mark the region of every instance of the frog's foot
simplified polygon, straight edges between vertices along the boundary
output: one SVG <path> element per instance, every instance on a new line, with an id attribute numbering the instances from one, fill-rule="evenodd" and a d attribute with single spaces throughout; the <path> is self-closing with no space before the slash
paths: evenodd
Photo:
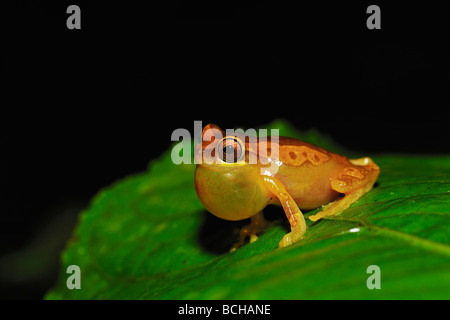
<path id="1" fill-rule="evenodd" d="M 372 189 L 374 184 L 378 177 L 379 173 L 379 167 L 368 157 L 358 159 L 350 160 L 351 165 L 343 169 L 339 175 L 331 180 L 331 188 L 345 196 L 324 206 L 323 210 L 315 215 L 309 216 L 310 220 L 315 221 L 328 216 L 339 214 L 346 209 L 352 204 L 360 199 L 364 195 Z"/>
<path id="2" fill-rule="evenodd" d="M 251 243 L 255 242 L 258 238 L 257 234 L 262 233 L 268 225 L 268 223 L 263 216 L 262 211 L 261 211 L 251 218 L 251 223 L 243 227 L 240 232 L 240 238 L 238 242 L 234 244 L 230 250 L 230 253 L 234 251 L 238 248 L 245 244 L 246 238 L 248 237 L 250 238 L 249 242 Z"/>
<path id="3" fill-rule="evenodd" d="M 279 243 L 279 248 L 290 246 L 290 245 L 303 239 L 303 236 L 306 230 L 307 229 L 300 226 L 295 226 L 297 227 L 291 227 L 291 232 L 287 233 L 282 239 Z"/>

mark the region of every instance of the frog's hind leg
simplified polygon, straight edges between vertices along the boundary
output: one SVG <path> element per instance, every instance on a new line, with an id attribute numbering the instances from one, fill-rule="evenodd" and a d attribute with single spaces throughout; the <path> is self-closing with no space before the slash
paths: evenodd
<path id="1" fill-rule="evenodd" d="M 262 211 L 261 211 L 251 218 L 251 223 L 243 227 L 240 232 L 240 238 L 238 242 L 234 244 L 230 250 L 230 253 L 234 251 L 238 248 L 245 244 L 246 238 L 250 236 L 250 243 L 255 242 L 258 238 L 257 234 L 262 233 L 269 223 L 265 219 L 263 215 Z"/>
<path id="2" fill-rule="evenodd" d="M 353 203 L 360 199 L 364 195 L 372 189 L 374 184 L 378 177 L 379 173 L 379 168 L 370 158 L 366 157 L 367 158 L 353 159 L 350 160 L 350 165 L 342 170 L 336 177 L 331 179 L 331 185 L 332 189 L 344 195 L 344 196 L 324 206 L 323 210 L 315 215 L 309 216 L 309 220 L 316 221 L 324 217 L 339 214 Z"/>

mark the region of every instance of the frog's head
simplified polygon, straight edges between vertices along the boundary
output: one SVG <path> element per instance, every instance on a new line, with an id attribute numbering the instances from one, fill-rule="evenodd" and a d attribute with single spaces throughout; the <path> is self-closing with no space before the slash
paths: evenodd
<path id="1" fill-rule="evenodd" d="M 267 197 L 262 184 L 262 178 L 260 174 L 260 163 L 250 159 L 256 159 L 257 139 L 250 139 L 243 134 L 235 133 L 228 135 L 216 125 L 210 124 L 203 129 L 201 142 L 196 145 L 194 155 L 197 165 L 195 176 L 195 185 L 198 197 L 207 210 L 220 218 L 228 220 L 241 220 L 251 217 L 263 209 L 267 204 Z"/>

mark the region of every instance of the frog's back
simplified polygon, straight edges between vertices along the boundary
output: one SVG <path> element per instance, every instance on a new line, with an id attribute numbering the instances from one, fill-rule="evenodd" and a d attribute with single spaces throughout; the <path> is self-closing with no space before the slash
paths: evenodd
<path id="1" fill-rule="evenodd" d="M 283 163 L 275 177 L 282 181 L 288 191 L 300 207 L 306 209 L 316 208 L 335 199 L 338 193 L 331 189 L 330 181 L 334 177 L 335 173 L 341 165 L 348 162 L 347 158 L 333 153 L 314 145 L 297 139 L 280 137 L 279 156 L 280 161 Z"/>
<path id="2" fill-rule="evenodd" d="M 302 166 L 306 162 L 310 163 L 317 166 L 322 164 L 333 159 L 334 154 L 324 149 L 314 145 L 297 139 L 285 137 L 279 137 L 279 157 L 280 161 L 287 165 L 295 167 Z"/>

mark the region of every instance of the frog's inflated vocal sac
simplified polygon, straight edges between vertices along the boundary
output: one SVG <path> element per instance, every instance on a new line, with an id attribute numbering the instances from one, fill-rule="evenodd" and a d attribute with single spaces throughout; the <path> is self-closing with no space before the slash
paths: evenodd
<path id="1" fill-rule="evenodd" d="M 251 139 L 242 134 L 234 133 L 228 136 L 217 126 L 210 124 L 203 129 L 202 142 L 196 145 L 194 153 L 197 164 L 195 176 L 195 185 L 198 197 L 208 211 L 225 220 L 239 220 L 251 218 L 251 224 L 241 230 L 240 241 L 233 246 L 232 251 L 244 244 L 246 237 L 250 236 L 250 242 L 254 241 L 266 225 L 261 211 L 269 204 L 282 205 L 292 230 L 279 241 L 279 247 L 285 247 L 302 239 L 307 229 L 304 217 L 300 209 L 308 210 L 323 206 L 322 211 L 308 218 L 313 221 L 329 216 L 339 214 L 371 190 L 379 174 L 379 168 L 370 158 L 350 159 L 305 142 L 292 138 L 280 137 L 276 139 L 261 141 L 257 138 Z M 276 158 L 271 159 L 271 150 L 279 150 Z M 260 143 L 264 143 L 266 150 L 262 155 Z M 276 170 L 263 170 L 273 165 L 277 165 Z M 257 161 L 248 161 L 256 157 Z M 219 135 L 213 133 L 219 131 Z M 217 135 L 221 139 L 215 139 Z"/>

